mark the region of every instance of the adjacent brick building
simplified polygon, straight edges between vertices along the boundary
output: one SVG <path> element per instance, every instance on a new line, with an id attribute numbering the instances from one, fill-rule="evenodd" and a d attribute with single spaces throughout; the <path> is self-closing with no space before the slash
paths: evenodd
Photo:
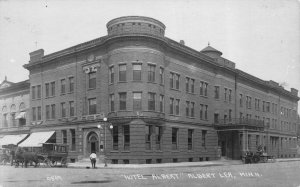
<path id="1" fill-rule="evenodd" d="M 254 151 L 258 145 L 263 145 L 267 152 L 278 157 L 294 157 L 296 153 L 296 140 L 298 90 L 294 89 L 290 91 L 285 90 L 274 81 L 264 81 L 235 68 L 235 63 L 223 58 L 221 52 L 209 46 L 199 52 L 184 45 L 183 40 L 179 43 L 164 36 L 166 26 L 158 20 L 146 17 L 129 16 L 114 19 L 107 23 L 108 35 L 45 56 L 43 48 L 30 53 L 30 62 L 24 66 L 30 73 L 30 132 L 55 130 L 56 142 L 70 144 L 69 158 L 73 161 L 86 157 L 94 150 L 99 155 L 106 155 L 111 163 L 151 163 L 214 160 L 221 155 L 235 159 L 239 159 L 243 151 L 250 150 Z M 221 146 L 221 154 L 217 148 Z"/>

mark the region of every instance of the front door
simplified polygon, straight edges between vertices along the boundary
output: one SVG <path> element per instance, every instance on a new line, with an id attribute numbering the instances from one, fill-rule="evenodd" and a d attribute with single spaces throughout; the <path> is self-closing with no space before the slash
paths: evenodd
<path id="1" fill-rule="evenodd" d="M 99 151 L 99 141 L 98 136 L 95 132 L 91 132 L 87 137 L 87 150 L 89 154 L 93 153 L 93 152 L 97 154 Z"/>

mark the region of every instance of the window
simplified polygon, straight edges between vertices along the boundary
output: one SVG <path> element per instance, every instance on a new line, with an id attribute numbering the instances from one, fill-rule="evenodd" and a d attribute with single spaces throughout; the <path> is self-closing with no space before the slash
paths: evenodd
<path id="1" fill-rule="evenodd" d="M 140 64 L 133 64 L 133 80 L 136 81 L 141 81 L 141 71 L 142 65 Z"/>
<path id="2" fill-rule="evenodd" d="M 180 75 L 176 74 L 175 75 L 175 81 L 176 89 L 179 90 L 179 81 Z"/>
<path id="3" fill-rule="evenodd" d="M 130 129 L 129 127 L 131 126 L 127 125 L 124 125 L 123 128 L 124 142 L 124 150 L 129 150 L 130 146 Z"/>
<path id="4" fill-rule="evenodd" d="M 160 95 L 160 112 L 164 112 L 164 95 Z"/>
<path id="5" fill-rule="evenodd" d="M 170 88 L 174 88 L 174 73 L 170 73 Z"/>
<path id="6" fill-rule="evenodd" d="M 113 150 L 118 150 L 118 134 L 119 136 L 118 131 L 118 126 L 113 126 Z"/>
<path id="7" fill-rule="evenodd" d="M 178 141 L 177 143 L 178 139 L 178 128 L 172 128 L 172 150 L 177 150 L 178 148 Z"/>
<path id="8" fill-rule="evenodd" d="M 50 93 L 50 90 L 49 83 L 46 83 L 45 86 L 46 98 L 49 97 Z"/>
<path id="9" fill-rule="evenodd" d="M 161 150 L 161 146 L 162 132 L 162 127 L 158 126 L 155 126 L 155 130 L 156 142 L 156 150 Z"/>
<path id="10" fill-rule="evenodd" d="M 170 98 L 170 106 L 169 104 L 170 108 L 169 107 L 170 111 L 170 114 L 174 114 L 174 109 L 173 111 L 174 103 L 174 98 Z"/>
<path id="11" fill-rule="evenodd" d="M 208 120 L 208 105 L 205 105 L 205 120 Z"/>
<path id="12" fill-rule="evenodd" d="M 88 88 L 91 89 L 95 89 L 96 87 L 96 72 L 92 72 L 88 74 Z"/>
<path id="13" fill-rule="evenodd" d="M 266 112 L 270 112 L 270 102 L 266 102 Z"/>
<path id="14" fill-rule="evenodd" d="M 69 91 L 70 93 L 74 92 L 74 77 L 69 77 Z"/>
<path id="15" fill-rule="evenodd" d="M 157 66 L 150 64 L 148 64 L 148 82 L 155 82 L 155 67 Z"/>
<path id="16" fill-rule="evenodd" d="M 193 150 L 193 134 L 194 130 L 192 129 L 188 129 L 188 150 Z"/>
<path id="17" fill-rule="evenodd" d="M 200 104 L 200 118 L 202 121 L 203 117 L 203 104 Z"/>
<path id="18" fill-rule="evenodd" d="M 200 84 L 200 95 L 203 96 L 207 96 L 207 93 L 208 83 L 201 81 Z"/>
<path id="19" fill-rule="evenodd" d="M 12 126 L 15 127 L 16 125 L 15 113 L 11 113 L 11 118 Z"/>
<path id="20" fill-rule="evenodd" d="M 246 108 L 251 109 L 251 97 L 250 96 L 246 96 Z"/>
<path id="21" fill-rule="evenodd" d="M 189 82 L 190 78 L 187 77 L 186 80 L 186 92 L 189 92 Z"/>
<path id="22" fill-rule="evenodd" d="M 126 64 L 123 64 L 119 65 L 119 80 L 120 82 L 124 82 L 127 81 L 126 76 Z"/>
<path id="23" fill-rule="evenodd" d="M 71 139 L 71 151 L 75 151 L 76 149 L 76 142 L 75 129 L 70 129 Z"/>
<path id="24" fill-rule="evenodd" d="M 62 142 L 63 144 L 67 144 L 67 131 L 66 130 L 62 130 Z"/>
<path id="25" fill-rule="evenodd" d="M 50 105 L 46 105 L 46 120 L 50 119 Z"/>
<path id="26" fill-rule="evenodd" d="M 55 82 L 51 82 L 51 96 L 55 96 Z"/>
<path id="27" fill-rule="evenodd" d="M 202 130 L 202 146 L 205 150 L 206 148 L 206 140 L 207 130 Z"/>
<path id="28" fill-rule="evenodd" d="M 66 117 L 66 106 L 65 102 L 62 102 L 61 105 L 61 116 L 62 118 Z"/>
<path id="29" fill-rule="evenodd" d="M 61 79 L 61 94 L 65 94 L 66 90 L 65 87 L 66 89 L 66 80 L 65 79 Z"/>
<path id="30" fill-rule="evenodd" d="M 160 67 L 160 84 L 164 84 L 164 68 Z"/>
<path id="31" fill-rule="evenodd" d="M 142 97 L 142 93 L 140 92 L 134 92 L 133 95 L 133 109 L 134 111 L 138 111 L 142 110 L 142 99 L 141 101 Z"/>
<path id="32" fill-rule="evenodd" d="M 39 105 L 37 108 L 37 114 L 38 112 L 37 116 L 37 120 L 41 120 L 41 107 Z"/>
<path id="33" fill-rule="evenodd" d="M 233 110 L 229 109 L 229 122 L 231 122 L 232 118 L 232 111 Z"/>
<path id="34" fill-rule="evenodd" d="M 219 115 L 220 114 L 216 113 L 214 115 L 214 123 L 217 123 L 215 124 L 219 123 Z"/>
<path id="35" fill-rule="evenodd" d="M 224 88 L 224 101 L 227 101 L 227 88 Z"/>
<path id="36" fill-rule="evenodd" d="M 190 116 L 189 115 L 189 106 L 190 102 L 188 101 L 186 101 L 186 117 Z"/>
<path id="37" fill-rule="evenodd" d="M 190 114 L 191 112 L 191 117 L 194 117 L 194 111 L 195 103 L 193 102 L 191 102 L 191 109 Z"/>
<path id="38" fill-rule="evenodd" d="M 36 113 L 36 107 L 32 107 L 32 121 L 36 121 L 37 120 Z M 7 121 L 6 117 L 7 117 L 5 113 L 4 120 Z"/>
<path id="39" fill-rule="evenodd" d="M 109 69 L 109 80 L 110 78 L 109 83 L 113 84 L 114 82 L 114 66 L 111 66 Z"/>
<path id="40" fill-rule="evenodd" d="M 75 110 L 74 101 L 70 101 L 69 104 L 69 108 L 70 116 L 74 116 L 75 114 Z"/>
<path id="41" fill-rule="evenodd" d="M 155 111 L 155 93 L 150 93 L 149 91 L 148 96 L 148 110 Z"/>
<path id="42" fill-rule="evenodd" d="M 151 132 L 152 134 L 151 130 L 151 126 L 150 125 L 146 125 L 145 128 L 145 142 L 146 150 L 151 150 Z"/>
<path id="43" fill-rule="evenodd" d="M 233 90 L 229 89 L 229 93 L 228 98 L 229 96 L 229 102 L 233 101 L 232 100 L 232 91 Z"/>
<path id="44" fill-rule="evenodd" d="M 114 110 L 114 94 L 110 94 L 110 111 L 113 112 Z"/>
<path id="45" fill-rule="evenodd" d="M 175 114 L 178 115 L 180 114 L 179 106 L 180 102 L 180 100 L 178 99 L 176 99 L 175 104 Z"/>
<path id="46" fill-rule="evenodd" d="M 180 75 L 179 74 L 171 73 L 170 74 L 170 88 L 179 90 L 179 81 Z M 175 85 L 174 83 L 175 81 Z"/>
<path id="47" fill-rule="evenodd" d="M 195 80 L 193 79 L 190 80 L 191 88 L 191 93 L 194 93 L 194 88 Z"/>
<path id="48" fill-rule="evenodd" d="M 219 86 L 215 86 L 214 97 L 215 99 L 219 99 Z"/>
<path id="49" fill-rule="evenodd" d="M 97 113 L 96 104 L 97 106 L 96 98 L 90 98 L 92 99 L 88 99 L 88 111 L 89 115 L 96 114 Z"/>
<path id="50" fill-rule="evenodd" d="M 41 99 L 41 85 L 38 85 L 37 88 L 37 99 Z"/>
<path id="51" fill-rule="evenodd" d="M 243 96 L 244 95 L 240 94 L 240 100 L 239 98 L 240 103 L 240 107 L 243 107 Z"/>
<path id="52" fill-rule="evenodd" d="M 126 104 L 127 94 L 125 93 L 119 93 L 119 99 L 120 103 L 119 108 L 121 110 L 126 110 Z"/>
<path id="53" fill-rule="evenodd" d="M 55 104 L 52 104 L 51 107 L 51 114 L 52 114 L 51 118 L 54 119 L 55 119 L 56 114 L 55 113 Z"/>
<path id="54" fill-rule="evenodd" d="M 35 94 L 36 90 L 35 92 L 35 86 L 32 86 L 32 90 L 31 95 L 32 93 L 32 99 L 35 99 L 36 97 L 36 92 Z"/>

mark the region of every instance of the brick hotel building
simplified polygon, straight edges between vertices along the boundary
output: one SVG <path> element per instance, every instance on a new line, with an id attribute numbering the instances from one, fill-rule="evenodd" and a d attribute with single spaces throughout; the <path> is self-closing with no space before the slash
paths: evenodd
<path id="1" fill-rule="evenodd" d="M 296 133 L 298 126 L 297 117 L 298 99 L 298 90 L 292 88 L 289 92 L 275 82 L 262 80 L 235 68 L 235 63 L 222 57 L 222 52 L 208 46 L 199 52 L 186 46 L 183 41 L 177 42 L 165 37 L 165 25 L 159 21 L 148 17 L 129 16 L 113 19 L 106 24 L 108 35 L 44 56 L 43 48 L 30 53 L 30 61 L 23 66 L 30 72 L 29 79 L 30 83 L 26 126 L 27 130 L 17 129 L 12 124 L 4 125 L 5 115 L 12 113 L 8 109 L 11 102 L 1 97 L 1 135 L 28 133 L 30 138 L 31 134 L 48 131 L 50 140 L 59 143 L 69 144 L 69 157 L 72 162 L 87 157 L 93 150 L 100 156 L 105 155 L 111 163 L 154 163 L 214 160 L 221 156 L 238 160 L 245 150 L 255 151 L 258 145 L 263 145 L 267 152 L 278 157 L 296 157 Z"/>

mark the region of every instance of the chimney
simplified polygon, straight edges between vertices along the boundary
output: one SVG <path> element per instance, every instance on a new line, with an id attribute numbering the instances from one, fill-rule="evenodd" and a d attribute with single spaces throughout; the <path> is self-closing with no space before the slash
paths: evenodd
<path id="1" fill-rule="evenodd" d="M 185 44 L 184 40 L 180 40 L 180 44 L 185 45 Z"/>
<path id="2" fill-rule="evenodd" d="M 294 88 L 291 88 L 291 93 L 296 96 L 298 96 L 298 90 Z"/>
<path id="3" fill-rule="evenodd" d="M 44 56 L 44 51 L 43 49 L 39 49 L 39 50 L 34 51 L 30 53 L 29 52 L 30 58 L 29 64 L 30 63 L 32 63 L 37 62 L 41 60 L 42 60 L 42 59 Z"/>

